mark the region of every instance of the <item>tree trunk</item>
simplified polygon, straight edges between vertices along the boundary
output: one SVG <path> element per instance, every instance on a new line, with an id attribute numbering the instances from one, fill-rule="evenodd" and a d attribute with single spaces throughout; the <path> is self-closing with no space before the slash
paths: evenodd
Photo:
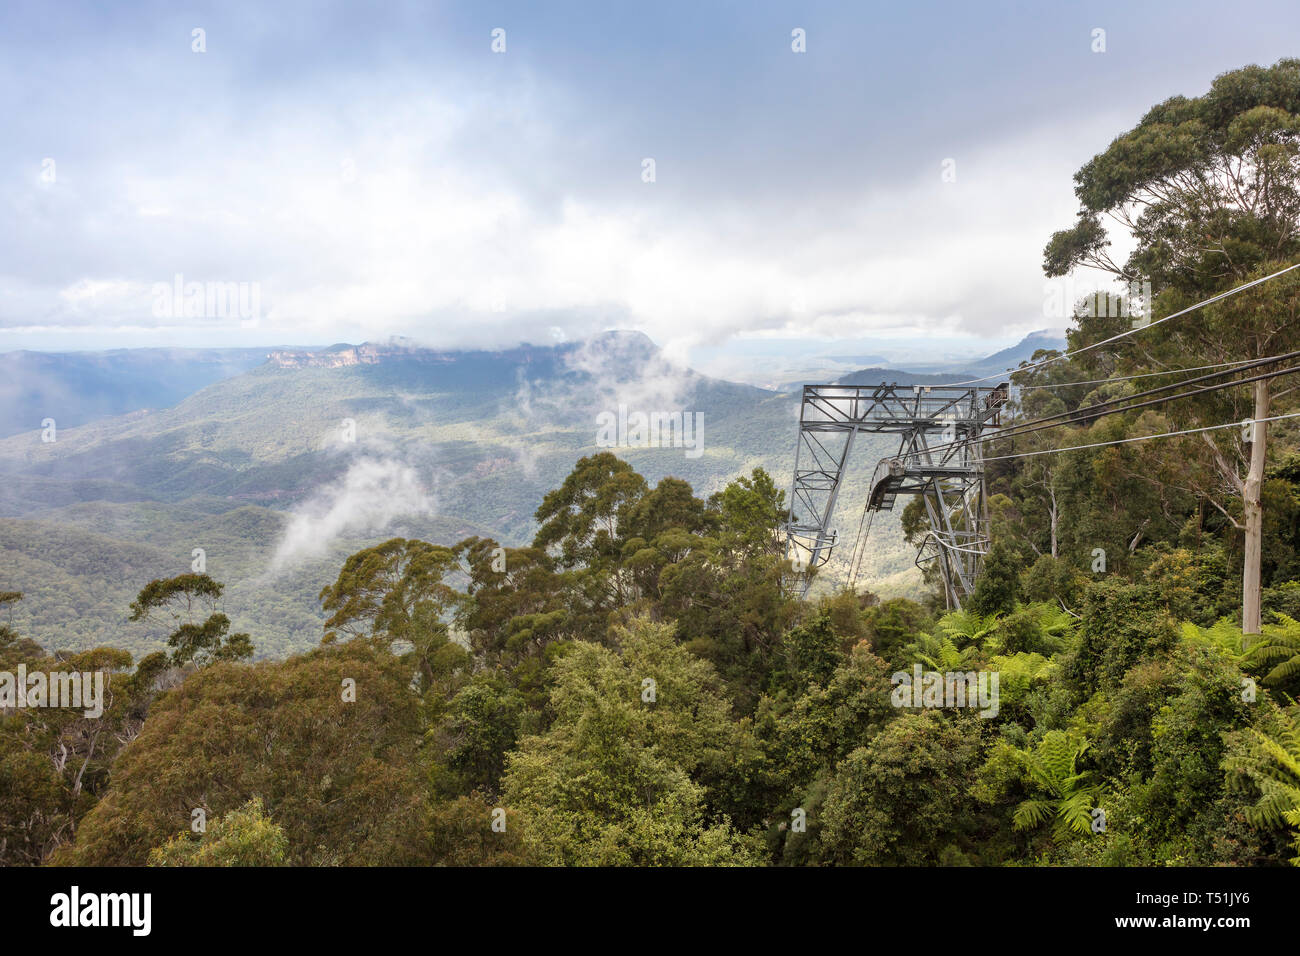
<path id="1" fill-rule="evenodd" d="M 1261 495 L 1265 464 L 1267 423 L 1261 420 L 1269 416 L 1270 395 L 1267 380 L 1254 382 L 1254 418 L 1251 437 L 1252 443 L 1249 468 L 1243 490 L 1243 507 L 1245 523 L 1245 549 L 1244 554 L 1242 631 L 1246 634 L 1261 634 L 1261 586 L 1262 516 Z"/>
<path id="2" fill-rule="evenodd" d="M 1053 485 L 1049 481 L 1048 485 L 1048 489 L 1050 497 L 1050 543 L 1051 557 L 1054 559 L 1058 558 L 1058 521 L 1059 517 L 1056 498 Z"/>

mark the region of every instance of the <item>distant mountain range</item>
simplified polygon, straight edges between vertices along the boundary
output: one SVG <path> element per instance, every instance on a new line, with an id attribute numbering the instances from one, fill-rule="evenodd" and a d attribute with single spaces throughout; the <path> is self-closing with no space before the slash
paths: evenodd
<path id="1" fill-rule="evenodd" d="M 653 484 L 666 475 L 684 478 L 704 497 L 759 465 L 785 486 L 793 469 L 798 396 L 715 379 L 669 363 L 650 339 L 638 333 L 613 332 L 580 342 L 492 351 L 439 351 L 400 342 L 307 349 L 171 350 L 51 355 L 23 352 L 0 356 L 9 387 L 0 397 L 0 589 L 26 593 L 13 615 L 13 626 L 52 649 L 79 649 L 109 642 L 140 654 L 157 648 L 161 632 L 125 622 L 128 603 L 149 579 L 190 571 L 196 561 L 226 586 L 226 609 L 236 629 L 249 631 L 262 655 L 280 656 L 318 642 L 322 620 L 316 596 L 350 552 L 398 534 L 447 543 L 478 533 L 514 547 L 532 539 L 535 509 L 581 457 L 598 452 L 598 416 L 623 410 L 700 413 L 704 448 L 698 457 L 679 447 L 612 447 Z M 876 521 L 867 573 L 886 594 L 916 591 L 911 549 L 902 542 L 895 512 Z M 859 443 L 852 466 L 866 474 L 895 445 L 877 438 Z M 851 480 L 839 504 L 844 527 L 854 526 L 866 490 Z M 848 377 L 903 382 L 906 372 L 870 368 Z M 1044 340 L 1032 337 L 1003 355 L 1010 361 Z M 44 417 L 57 420 L 55 434 L 41 428 Z"/>
<path id="2" fill-rule="evenodd" d="M 94 352 L 47 353 L 30 351 L 0 352 L 0 438 L 40 427 L 43 420 L 53 417 L 58 427 L 69 427 L 142 409 L 169 407 L 209 384 L 247 371 L 267 361 L 268 349 L 189 349 L 149 348 Z"/>
<path id="3" fill-rule="evenodd" d="M 278 657 L 318 642 L 323 620 L 316 597 L 350 552 L 397 534 L 449 544 L 476 533 L 515 547 L 532 539 L 535 511 L 546 492 L 559 485 L 579 458 L 598 452 L 598 415 L 621 410 L 700 413 L 704 448 L 697 457 L 680 447 L 612 447 L 653 483 L 668 474 L 686 479 L 703 496 L 761 465 L 783 484 L 790 480 L 797 408 L 792 396 L 706 377 L 668 363 L 651 340 L 637 333 L 611 333 L 581 342 L 493 351 L 444 352 L 399 344 L 270 350 L 256 368 L 212 382 L 167 408 L 135 410 L 74 426 L 75 394 L 49 416 L 61 419 L 53 441 L 44 441 L 39 420 L 0 440 L 0 588 L 26 594 L 13 613 L 13 626 L 52 649 L 78 649 L 108 642 L 140 654 L 157 648 L 161 631 L 125 622 L 129 602 L 149 579 L 190 571 L 200 554 L 206 571 L 226 585 L 226 609 L 236 629 L 251 632 L 260 653 Z M 911 553 L 900 543 L 881 565 L 889 575 L 908 568 Z"/>
<path id="4" fill-rule="evenodd" d="M 945 373 L 927 373 L 880 367 L 873 367 L 855 371 L 835 380 L 834 384 L 853 385 L 877 385 L 883 383 L 907 385 L 939 385 L 959 381 L 966 381 L 978 378 L 978 373 L 970 370 L 962 370 Z"/>
<path id="5" fill-rule="evenodd" d="M 939 385 L 951 382 L 966 381 L 996 375 L 1031 360 L 1033 355 L 1040 350 L 1064 350 L 1067 342 L 1061 333 L 1041 329 L 1031 333 L 1014 346 L 999 351 L 984 358 L 964 363 L 960 367 L 913 364 L 907 369 L 895 368 L 882 363 L 850 372 L 834 379 L 834 383 L 850 385 L 889 383 L 908 385 Z M 782 387 L 786 391 L 796 391 L 805 382 L 791 382 Z"/>
<path id="6" fill-rule="evenodd" d="M 49 353 L 21 350 L 0 354 L 0 438 L 40 428 L 43 421 L 52 417 L 58 427 L 78 426 L 109 417 L 167 408 L 209 385 L 249 371 L 265 363 L 282 368 L 344 367 L 400 360 L 472 368 L 478 365 L 530 361 L 552 349 L 548 346 L 499 351 L 442 351 L 425 349 L 401 340 L 389 343 L 339 344 L 323 348 L 127 349 L 102 352 Z M 1064 348 L 1064 339 L 1057 333 L 1041 331 L 1030 334 L 1018 344 L 960 368 L 914 365 L 906 369 L 893 368 L 877 355 L 823 356 L 823 360 L 844 363 L 860 361 L 864 367 L 831 379 L 853 385 L 883 380 L 903 384 L 930 384 L 975 377 L 1013 367 L 1041 348 Z M 797 391 L 804 379 L 774 387 L 776 391 Z M 574 349 L 575 345 L 555 347 L 558 355 Z M 647 337 L 642 346 L 655 349 Z"/>
<path id="7" fill-rule="evenodd" d="M 1016 345 L 995 353 L 974 364 L 975 370 L 981 374 L 989 374 L 1015 368 L 1023 362 L 1030 361 L 1036 352 L 1044 350 L 1064 351 L 1067 347 L 1066 337 L 1060 331 L 1039 330 L 1029 334 Z"/>

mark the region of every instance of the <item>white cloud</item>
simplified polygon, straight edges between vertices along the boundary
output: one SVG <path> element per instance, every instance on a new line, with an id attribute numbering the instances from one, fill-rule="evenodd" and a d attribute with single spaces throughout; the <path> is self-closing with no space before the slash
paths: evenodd
<path id="1" fill-rule="evenodd" d="M 743 205 L 719 199 L 682 200 L 665 181 L 643 184 L 631 153 L 625 190 L 585 190 L 581 170 L 564 167 L 565 135 L 519 104 L 536 101 L 526 93 L 452 103 L 428 94 L 395 98 L 357 95 L 319 126 L 295 122 L 304 104 L 271 102 L 237 120 L 205 115 L 175 134 L 184 149 L 161 148 L 123 173 L 110 161 L 97 173 L 105 182 L 125 175 L 121 190 L 83 186 L 77 203 L 57 207 L 75 238 L 108 222 L 128 256 L 83 275 L 82 256 L 67 256 L 68 271 L 45 292 L 31 279 L 0 289 L 0 325 L 14 330 L 98 321 L 103 328 L 156 326 L 177 344 L 229 344 L 229 330 L 151 319 L 144 290 L 181 272 L 188 280 L 259 282 L 263 321 L 240 342 L 316 343 L 405 335 L 439 346 L 496 345 L 581 337 L 609 327 L 640 328 L 680 359 L 688 346 L 758 331 L 835 337 L 1002 336 L 1043 328 L 1041 250 L 1048 236 L 1074 215 L 1068 180 L 1081 154 L 1060 149 L 1062 143 L 1099 143 L 1117 127 L 1113 116 L 1081 128 L 1076 116 L 957 159 L 957 182 L 942 183 L 939 162 L 891 182 L 864 176 L 860 190 L 774 187 Z"/>
<path id="2" fill-rule="evenodd" d="M 271 570 L 277 573 L 304 560 L 323 554 L 335 539 L 347 535 L 380 532 L 402 516 L 432 514 L 435 506 L 414 468 L 395 460 L 363 457 L 351 464 L 343 477 L 319 490 L 311 499 L 294 510 L 272 559 Z"/>

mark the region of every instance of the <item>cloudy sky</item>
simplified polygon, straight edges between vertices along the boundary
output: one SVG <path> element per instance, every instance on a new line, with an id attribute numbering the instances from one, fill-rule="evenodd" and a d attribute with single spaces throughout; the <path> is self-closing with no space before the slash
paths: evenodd
<path id="1" fill-rule="evenodd" d="M 0 205 L 0 348 L 74 349 L 166 345 L 326 344 L 403 335 L 443 347 L 571 340 L 607 328 L 638 328 L 676 352 L 765 339 L 829 343 L 842 351 L 944 355 L 988 351 L 1060 321 L 1045 315 L 1041 250 L 1050 233 L 1073 219 L 1072 172 L 1155 103 L 1173 94 L 1199 95 L 1224 70 L 1300 54 L 1300 6 L 1293 0 L 1202 2 L 767 3 L 763 2 L 527 2 L 96 4 L 6 2 L 0 12 Z M 807 52 L 794 52 L 793 30 L 803 30 Z M 1105 30 L 1105 52 L 1093 52 L 1095 29 Z"/>

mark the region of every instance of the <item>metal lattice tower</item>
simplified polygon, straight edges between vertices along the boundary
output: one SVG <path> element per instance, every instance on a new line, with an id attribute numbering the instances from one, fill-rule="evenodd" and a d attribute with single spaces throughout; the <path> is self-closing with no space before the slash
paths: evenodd
<path id="1" fill-rule="evenodd" d="M 999 427 L 999 411 L 1009 395 L 1007 382 L 994 387 L 806 385 L 803 390 L 789 519 L 786 525 L 786 555 L 797 568 L 813 569 L 825 565 L 839 537 L 831 522 L 857 433 L 899 434 L 900 447 L 896 456 L 879 460 L 872 478 L 867 511 L 891 510 L 898 495 L 922 495 L 931 527 L 915 561 L 919 568 L 937 562 L 949 608 L 959 607 L 972 591 L 982 557 L 988 551 L 987 512 L 980 447 L 985 431 Z M 800 588 L 805 594 L 811 580 L 805 574 Z"/>

